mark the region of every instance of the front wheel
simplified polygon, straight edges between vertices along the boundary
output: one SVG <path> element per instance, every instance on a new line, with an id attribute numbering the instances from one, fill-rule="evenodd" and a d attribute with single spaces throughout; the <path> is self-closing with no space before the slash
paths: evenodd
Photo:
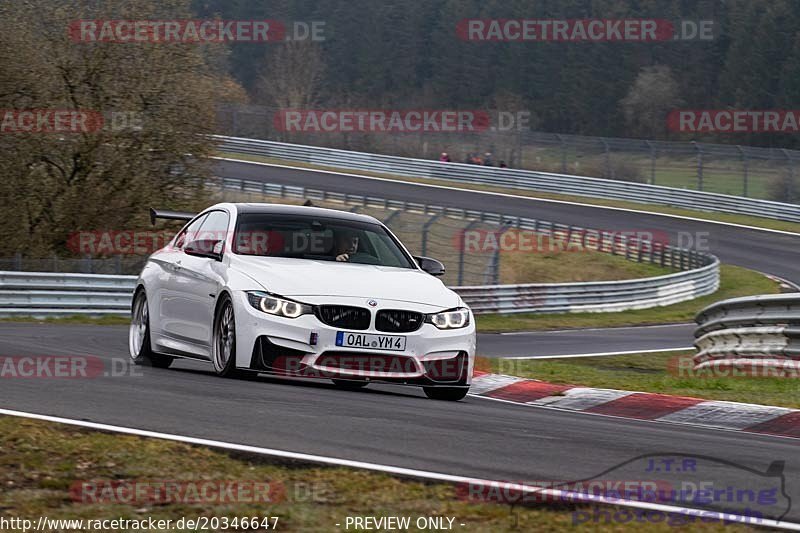
<path id="1" fill-rule="evenodd" d="M 424 392 L 428 398 L 435 400 L 454 401 L 458 401 L 464 398 L 468 394 L 469 387 L 423 387 Z"/>
<path id="2" fill-rule="evenodd" d="M 132 307 L 132 311 L 131 324 L 129 330 L 129 351 L 131 359 L 135 365 L 140 365 L 151 366 L 161 368 L 167 368 L 171 365 L 173 358 L 169 356 L 153 352 L 151 346 L 150 338 L 149 315 L 149 308 L 145 291 L 142 289 L 136 293 Z"/>
<path id="3" fill-rule="evenodd" d="M 236 328 L 233 304 L 229 296 L 226 294 L 222 298 L 215 315 L 213 326 L 212 357 L 212 361 L 216 374 L 223 377 L 239 377 L 240 375 L 235 366 L 236 340 Z"/>

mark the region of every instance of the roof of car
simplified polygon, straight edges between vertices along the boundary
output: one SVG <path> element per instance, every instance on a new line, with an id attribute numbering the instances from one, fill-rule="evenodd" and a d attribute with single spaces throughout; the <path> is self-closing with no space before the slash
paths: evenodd
<path id="1" fill-rule="evenodd" d="M 285 204 L 257 203 L 237 203 L 235 205 L 238 213 L 243 214 L 255 213 L 297 215 L 321 217 L 375 223 L 380 222 L 373 217 L 366 215 L 332 209 L 308 206 L 289 205 Z"/>

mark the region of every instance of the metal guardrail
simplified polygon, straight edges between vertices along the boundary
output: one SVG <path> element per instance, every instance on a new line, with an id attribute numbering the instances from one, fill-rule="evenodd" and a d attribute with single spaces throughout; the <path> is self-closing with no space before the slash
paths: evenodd
<path id="1" fill-rule="evenodd" d="M 696 371 L 726 365 L 752 369 L 753 365 L 785 368 L 788 361 L 800 369 L 800 296 L 795 293 L 734 298 L 715 303 L 698 313 L 696 320 L 698 326 L 695 332 L 697 353 L 694 359 Z"/>
<path id="2" fill-rule="evenodd" d="M 426 214 L 477 220 L 498 225 L 498 235 L 510 228 L 527 229 L 593 250 L 622 256 L 633 261 L 645 261 L 679 270 L 673 274 L 633 280 L 571 283 L 466 286 L 452 287 L 476 313 L 524 313 L 611 312 L 668 305 L 716 292 L 719 285 L 719 260 L 712 255 L 604 231 L 594 230 L 523 217 L 375 198 L 257 182 L 223 179 L 223 188 L 289 197 L 334 200 L 358 205 L 419 212 Z M 0 272 L 0 316 L 58 316 L 78 314 L 128 314 L 136 276 L 17 272 Z"/>
<path id="3" fill-rule="evenodd" d="M 698 269 L 658 277 L 621 281 L 486 286 L 460 287 L 454 288 L 475 313 L 531 313 L 613 312 L 669 305 L 716 292 L 719 285 L 719 262 L 715 258 L 711 263 Z"/>
<path id="4" fill-rule="evenodd" d="M 609 312 L 668 305 L 714 292 L 718 287 L 718 261 L 715 257 L 711 263 L 698 269 L 663 276 L 635 280 L 581 283 L 509 285 L 453 287 L 476 314 L 533 312 L 542 313 L 584 312 Z M 56 316 L 112 314 L 127 315 L 129 311 L 136 277 L 79 274 L 11 272 L 0 272 L 0 316 Z"/>
<path id="5" fill-rule="evenodd" d="M 258 156 L 280 160 L 300 162 L 328 167 L 376 172 L 380 173 L 484 185 L 629 201 L 709 211 L 742 214 L 795 222 L 800 222 L 800 205 L 661 186 L 571 175 L 424 160 L 270 141 L 222 136 L 215 136 L 220 152 Z"/>
<path id="6" fill-rule="evenodd" d="M 129 313 L 136 276 L 130 276 L 1 271 L 0 276 L 0 316 L 38 316 L 105 315 L 125 315 Z"/>

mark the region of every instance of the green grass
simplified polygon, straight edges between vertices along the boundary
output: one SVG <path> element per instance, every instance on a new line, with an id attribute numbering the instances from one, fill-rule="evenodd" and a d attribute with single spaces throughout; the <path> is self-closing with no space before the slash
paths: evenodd
<path id="1" fill-rule="evenodd" d="M 533 360 L 518 360 L 504 359 L 483 361 L 492 365 L 493 372 L 564 384 L 668 394 L 708 399 L 800 408 L 800 382 L 798 378 L 758 377 L 733 376 L 729 377 L 695 375 L 689 370 L 679 370 L 692 362 L 685 359 L 695 355 L 692 351 L 682 352 L 669 352 L 563 359 Z"/>
<path id="2" fill-rule="evenodd" d="M 409 177 L 389 174 L 319 165 L 254 156 L 220 152 L 219 156 L 242 160 L 286 165 L 297 167 L 355 173 L 365 175 L 405 181 L 430 184 L 476 190 L 489 191 L 534 198 L 548 199 L 602 206 L 613 207 L 696 218 L 713 222 L 715 221 L 800 233 L 800 224 L 760 217 L 722 213 L 708 212 L 628 201 L 622 201 L 581 196 L 551 193 L 463 183 L 455 181 Z"/>
<path id="3" fill-rule="evenodd" d="M 497 503 L 465 501 L 452 485 L 418 482 L 360 470 L 282 464 L 260 457 L 228 454 L 206 448 L 160 440 L 98 432 L 13 417 L 0 417 L 0 484 L 0 507 L 4 518 L 23 517 L 37 521 L 39 516 L 60 519 L 179 519 L 183 517 L 278 517 L 277 531 L 345 531 L 344 521 L 347 516 L 455 516 L 455 530 L 468 532 L 523 531 L 573 531 L 571 507 L 565 504 L 555 510 L 542 505 L 531 507 L 511 507 Z M 142 502 L 89 503 L 71 501 L 70 486 L 81 481 L 107 482 L 114 480 L 138 483 L 175 481 L 193 483 L 212 481 L 269 483 L 271 503 L 160 503 Z M 629 524 L 583 526 L 582 531 L 635 531 L 641 526 L 634 521 Z M 699 522 L 692 528 L 704 531 L 729 531 L 729 526 Z M 674 531 L 673 527 L 662 523 L 648 526 L 651 531 Z"/>
<path id="4" fill-rule="evenodd" d="M 671 269 L 648 263 L 631 261 L 619 256 L 590 250 L 582 251 L 570 251 L 562 250 L 545 253 L 509 252 L 500 253 L 500 282 L 504 284 L 537 283 L 554 283 L 621 280 L 659 276 L 672 273 Z"/>
<path id="5" fill-rule="evenodd" d="M 714 294 L 668 306 L 614 313 L 529 314 L 501 314 L 481 315 L 477 316 L 477 327 L 479 332 L 531 331 L 564 328 L 606 327 L 676 323 L 692 321 L 698 311 L 714 302 L 729 298 L 759 294 L 772 294 L 780 292 L 779 284 L 757 272 L 740 267 L 728 265 L 721 265 L 720 289 Z"/>

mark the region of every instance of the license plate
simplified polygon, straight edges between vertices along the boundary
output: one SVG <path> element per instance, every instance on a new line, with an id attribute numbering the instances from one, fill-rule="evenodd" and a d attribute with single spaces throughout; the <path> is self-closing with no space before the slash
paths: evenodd
<path id="1" fill-rule="evenodd" d="M 406 337 L 402 336 L 381 335 L 343 332 L 341 331 L 336 334 L 336 346 L 378 350 L 397 351 L 404 351 L 406 346 Z"/>

